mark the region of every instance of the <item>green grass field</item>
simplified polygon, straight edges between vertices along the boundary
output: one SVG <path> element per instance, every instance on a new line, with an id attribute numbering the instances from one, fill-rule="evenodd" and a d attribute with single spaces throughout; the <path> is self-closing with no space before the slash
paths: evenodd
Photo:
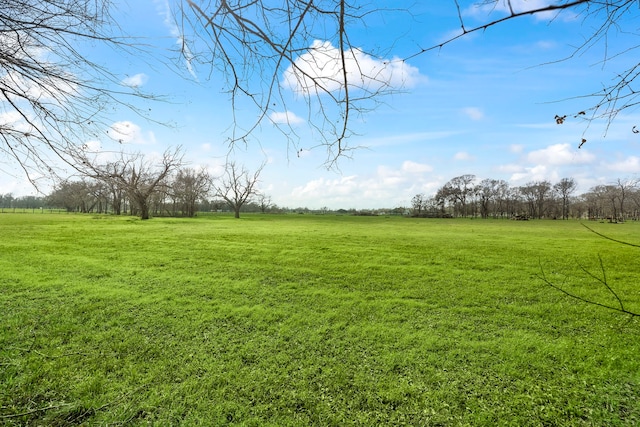
<path id="1" fill-rule="evenodd" d="M 423 220 L 404 218 L 292 215 L 284 216 L 247 216 L 238 220 L 226 216 L 142 221 L 128 217 L 45 214 L 1 214 L 0 219 L 0 424 L 9 426 L 146 425 L 346 426 L 350 425 L 477 426 L 629 426 L 640 425 L 640 320 L 571 299 L 544 283 L 540 275 L 587 299 L 616 306 L 617 301 L 589 272 L 601 279 L 600 256 L 607 279 L 629 310 L 640 313 L 640 250 L 598 237 L 574 221 Z M 640 224 L 589 223 L 591 227 L 616 239 L 640 243 Z"/>

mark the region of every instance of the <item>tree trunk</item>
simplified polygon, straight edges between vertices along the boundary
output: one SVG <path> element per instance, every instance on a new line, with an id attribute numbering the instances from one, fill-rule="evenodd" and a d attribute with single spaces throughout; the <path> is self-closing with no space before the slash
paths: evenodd
<path id="1" fill-rule="evenodd" d="M 140 203 L 139 208 L 140 212 L 139 212 L 141 220 L 148 220 L 150 217 L 150 212 L 149 205 L 146 203 Z"/>

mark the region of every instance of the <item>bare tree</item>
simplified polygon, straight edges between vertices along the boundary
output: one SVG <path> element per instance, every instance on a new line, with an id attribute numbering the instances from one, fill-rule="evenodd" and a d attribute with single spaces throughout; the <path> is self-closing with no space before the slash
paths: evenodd
<path id="1" fill-rule="evenodd" d="M 110 13 L 112 6 L 110 0 L 4 0 L 0 9 L 0 112 L 5 120 L 0 124 L 0 152 L 18 163 L 35 186 L 37 173 L 49 176 L 57 170 L 61 160 L 74 167 L 79 167 L 77 153 L 86 141 L 100 139 L 104 136 L 106 106 L 117 103 L 137 111 L 128 101 L 128 96 L 145 97 L 137 88 L 128 85 L 102 65 L 92 61 L 81 48 L 94 44 L 106 45 L 123 53 L 136 49 L 129 39 L 124 38 Z"/>
<path id="2" fill-rule="evenodd" d="M 166 179 L 182 165 L 182 155 L 180 147 L 173 150 L 167 149 L 159 159 L 151 159 L 139 153 L 131 154 L 121 153 L 118 160 L 104 164 L 96 164 L 85 160 L 85 167 L 88 173 L 92 178 L 109 183 L 112 187 L 122 189 L 134 205 L 135 211 L 143 220 L 150 219 L 151 198 L 157 194 L 161 187 L 167 185 Z"/>
<path id="3" fill-rule="evenodd" d="M 454 213 L 457 207 L 458 215 L 467 216 L 467 209 L 468 199 L 475 193 L 475 185 L 473 184 L 476 180 L 476 176 L 472 174 L 467 174 L 452 178 L 438 191 L 439 195 L 438 197 L 450 201 L 450 203 L 454 205 Z"/>
<path id="4" fill-rule="evenodd" d="M 553 188 L 560 197 L 561 202 L 562 206 L 562 218 L 566 220 L 569 214 L 569 200 L 572 193 L 576 190 L 577 186 L 576 181 L 572 178 L 562 178 L 559 182 L 554 185 Z"/>
<path id="5" fill-rule="evenodd" d="M 92 187 L 95 187 L 95 182 L 89 182 L 86 180 L 66 180 L 58 184 L 51 194 L 48 195 L 47 202 L 51 205 L 64 208 L 69 212 L 78 212 L 85 213 L 90 212 L 97 203 Z"/>
<path id="6" fill-rule="evenodd" d="M 249 201 L 251 197 L 257 194 L 256 186 L 258 182 L 260 174 L 265 165 L 261 165 L 253 174 L 247 170 L 244 166 L 239 166 L 234 162 L 228 162 L 225 166 L 225 170 L 224 175 L 214 182 L 212 186 L 216 197 L 219 197 L 226 201 L 233 209 L 235 218 L 239 218 L 242 206 Z"/>
<path id="7" fill-rule="evenodd" d="M 421 194 L 417 194 L 411 199 L 412 215 L 413 216 L 418 217 L 422 216 L 422 212 L 424 208 L 425 201 L 427 197 L 424 194 L 420 193 Z"/>
<path id="8" fill-rule="evenodd" d="M 182 215 L 189 217 L 195 216 L 197 207 L 197 202 L 205 197 L 210 192 L 211 180 L 207 171 L 203 169 L 197 170 L 190 168 L 183 168 L 178 171 L 170 186 L 170 192 L 177 201 L 181 207 Z"/>
<path id="9" fill-rule="evenodd" d="M 619 202 L 620 220 L 623 221 L 625 220 L 625 202 L 631 190 L 637 187 L 638 183 L 638 179 L 627 179 L 625 180 L 621 179 L 617 179 L 616 184 L 618 188 L 619 198 L 618 196 Z"/>
<path id="10" fill-rule="evenodd" d="M 508 187 L 508 183 L 502 180 L 490 179 L 484 179 L 477 185 L 477 191 L 482 218 L 488 218 L 493 204 L 493 216 L 496 217 L 497 213 L 500 209 L 499 205 L 502 200 L 501 198 Z"/>
<path id="11" fill-rule="evenodd" d="M 261 193 L 257 195 L 258 199 L 258 204 L 260 208 L 260 210 L 263 214 L 267 212 L 267 210 L 271 208 L 272 204 L 272 201 L 271 196 L 266 195 L 266 194 Z"/>

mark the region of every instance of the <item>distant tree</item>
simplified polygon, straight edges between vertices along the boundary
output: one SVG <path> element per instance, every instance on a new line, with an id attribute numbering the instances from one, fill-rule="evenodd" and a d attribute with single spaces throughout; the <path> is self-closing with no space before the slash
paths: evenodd
<path id="1" fill-rule="evenodd" d="M 115 215 L 121 215 L 126 202 L 126 194 L 125 189 L 120 181 L 116 179 L 102 179 L 101 181 L 104 185 L 107 196 L 111 203 L 112 210 Z M 102 172 L 108 176 L 112 174 L 116 175 L 122 172 L 120 169 L 122 164 L 118 162 L 110 162 L 105 164 Z"/>
<path id="2" fill-rule="evenodd" d="M 96 183 L 85 180 L 67 180 L 57 184 L 53 191 L 47 197 L 47 204 L 53 206 L 66 209 L 69 212 L 77 212 L 86 213 L 91 211 L 97 202 L 94 192 L 92 188 Z"/>
<path id="3" fill-rule="evenodd" d="M 133 204 L 133 210 L 144 220 L 150 219 L 150 215 L 152 198 L 159 192 L 162 186 L 166 186 L 168 177 L 182 165 L 182 155 L 180 147 L 173 150 L 166 150 L 160 159 L 150 159 L 139 153 L 131 154 L 121 153 L 118 160 L 104 164 L 96 164 L 85 160 L 85 167 L 92 178 L 111 184 L 114 188 L 120 188 L 126 193 Z"/>
<path id="4" fill-rule="evenodd" d="M 207 171 L 203 169 L 197 170 L 190 168 L 183 168 L 178 171 L 171 184 L 169 190 L 178 203 L 184 216 L 191 217 L 195 216 L 197 208 L 198 201 L 204 199 L 210 191 L 211 185 L 211 179 Z"/>
<path id="5" fill-rule="evenodd" d="M 618 222 L 620 213 L 618 210 L 618 206 L 620 206 L 622 198 L 621 195 L 622 194 L 620 188 L 616 185 L 609 184 L 600 187 L 601 194 L 608 203 L 611 210 L 608 216 L 610 222 Z"/>
<path id="6" fill-rule="evenodd" d="M 458 215 L 465 216 L 467 215 L 467 205 L 468 201 L 475 193 L 476 189 L 474 183 L 477 176 L 470 174 L 458 176 L 453 178 L 449 181 L 438 191 L 437 198 L 449 201 L 454 207 L 454 214 L 456 211 Z"/>
<path id="7" fill-rule="evenodd" d="M 250 198 L 258 194 L 256 186 L 263 168 L 264 164 L 259 167 L 254 173 L 249 172 L 245 167 L 239 166 L 234 162 L 228 162 L 225 166 L 225 171 L 222 177 L 214 180 L 212 186 L 215 196 L 225 200 L 233 210 L 235 218 L 240 218 L 240 211 L 244 204 L 248 202 Z"/>
<path id="8" fill-rule="evenodd" d="M 577 187 L 576 181 L 572 178 L 563 178 L 553 186 L 554 191 L 559 195 L 561 203 L 562 209 L 562 219 L 568 219 L 569 213 L 569 203 L 570 197 L 575 191 Z"/>
<path id="9" fill-rule="evenodd" d="M 15 199 L 12 193 L 6 193 L 4 194 L 0 194 L 0 207 L 3 208 L 11 208 Z"/>
<path id="10" fill-rule="evenodd" d="M 598 219 L 607 216 L 606 212 L 607 208 L 605 206 L 604 195 L 603 191 L 605 186 L 601 185 L 590 188 L 588 192 L 581 195 L 582 198 L 586 206 L 588 218 L 592 220 Z"/>
<path id="11" fill-rule="evenodd" d="M 269 210 L 272 205 L 272 202 L 271 197 L 260 192 L 257 196 L 257 202 L 260 208 L 261 213 L 266 213 L 268 209 Z"/>
<path id="12" fill-rule="evenodd" d="M 569 202 L 571 214 L 572 217 L 579 219 L 585 218 L 585 213 L 588 217 L 589 210 L 588 206 L 587 199 L 584 194 L 580 194 L 571 197 Z"/>
<path id="13" fill-rule="evenodd" d="M 502 216 L 510 214 L 510 206 L 513 202 L 512 197 L 513 191 L 507 182 L 503 180 L 496 180 L 494 184 L 494 214 L 493 212 L 494 217 Z"/>
<path id="14" fill-rule="evenodd" d="M 547 214 L 548 203 L 552 201 L 553 194 L 552 190 L 552 186 L 550 182 L 546 180 L 541 181 L 536 181 L 534 184 L 538 216 L 539 219 L 544 218 Z"/>
<path id="15" fill-rule="evenodd" d="M 34 210 L 41 207 L 45 204 L 45 200 L 42 197 L 30 195 L 26 195 L 15 199 L 14 203 L 14 207 L 25 209 L 30 209 Z"/>
<path id="16" fill-rule="evenodd" d="M 632 206 L 629 213 L 630 217 L 636 220 L 640 220 L 640 189 L 636 187 L 630 192 L 629 197 Z"/>
<path id="17" fill-rule="evenodd" d="M 421 194 L 416 194 L 411 200 L 412 217 L 413 216 L 420 217 L 425 206 L 425 201 L 427 197 L 424 194 L 420 193 Z"/>
<path id="18" fill-rule="evenodd" d="M 528 215 L 533 218 L 541 219 L 547 214 L 547 205 L 550 200 L 552 191 L 552 187 L 550 182 L 545 180 L 546 181 L 540 181 L 530 182 L 518 188 L 519 192 L 525 200 L 528 208 Z"/>
<path id="19" fill-rule="evenodd" d="M 504 180 L 488 179 L 484 179 L 477 185 L 476 190 L 480 206 L 480 213 L 483 218 L 488 218 L 492 210 L 495 218 L 502 208 L 502 204 L 506 196 L 506 192 L 508 188 L 508 184 Z"/>
<path id="20" fill-rule="evenodd" d="M 619 210 L 620 214 L 620 220 L 624 221 L 625 217 L 625 202 L 633 189 L 637 188 L 639 180 L 635 179 L 627 179 L 625 180 L 621 179 L 617 179 L 616 184 L 618 191 Z"/>

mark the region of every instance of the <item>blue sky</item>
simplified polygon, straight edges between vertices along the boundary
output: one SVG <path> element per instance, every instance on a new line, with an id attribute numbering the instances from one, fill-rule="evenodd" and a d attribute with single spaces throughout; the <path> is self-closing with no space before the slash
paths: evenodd
<path id="1" fill-rule="evenodd" d="M 558 61 L 571 55 L 598 22 L 566 12 L 554 18 L 527 16 L 460 39 L 439 49 L 416 56 L 406 63 L 410 74 L 402 91 L 381 99 L 384 103 L 351 123 L 355 133 L 348 145 L 361 147 L 339 161 L 337 169 L 325 169 L 326 151 L 321 148 L 306 150 L 317 144 L 308 131 L 307 114 L 295 101 L 279 112 L 297 118 L 296 129 L 303 137 L 301 154 L 289 147 L 285 137 L 266 121 L 254 133 L 246 146 L 236 146 L 230 157 L 251 169 L 266 161 L 259 186 L 277 205 L 290 207 L 369 208 L 407 206 L 416 193 L 431 195 L 451 178 L 463 174 L 506 180 L 513 186 L 546 179 L 554 183 L 565 177 L 575 177 L 581 192 L 593 186 L 635 176 L 640 172 L 639 137 L 630 130 L 640 123 L 638 110 L 624 110 L 608 128 L 606 121 L 585 122 L 571 117 L 562 125 L 555 124 L 554 115 L 569 115 L 592 106 L 594 100 L 581 98 L 610 83 L 617 72 L 624 71 L 633 59 L 623 55 L 605 62 L 607 48 L 610 55 L 638 42 L 630 34 L 610 33 L 607 44 L 601 43 L 574 58 Z M 109 117 L 113 129 L 125 129 L 124 143 L 142 152 L 159 153 L 169 146 L 182 145 L 191 167 L 203 166 L 218 175 L 229 151 L 226 142 L 233 118 L 230 101 L 215 73 L 209 79 L 208 70 L 188 69 L 183 61 L 171 57 L 178 33 L 167 17 L 167 8 L 172 0 L 139 0 L 126 2 L 116 15 L 127 34 L 142 38 L 156 57 L 121 57 L 111 50 L 96 49 L 91 52 L 118 75 L 147 92 L 163 96 L 167 101 L 136 101 L 154 119 L 150 122 L 125 109 L 115 109 Z M 411 15 L 400 12 L 371 17 L 365 27 L 353 28 L 353 40 L 366 51 L 380 50 L 386 59 L 407 57 L 425 47 L 434 45 L 460 31 L 454 2 L 430 0 L 411 5 Z M 18 175 L 0 177 L 0 193 L 33 194 L 33 189 Z M 486 22 L 489 11 L 468 7 L 462 11 L 468 24 Z M 250 122 L 256 113 L 241 105 L 235 113 L 238 120 Z M 515 2 L 530 7 L 545 1 L 531 0 Z M 588 142 L 577 149 L 583 136 Z"/>

